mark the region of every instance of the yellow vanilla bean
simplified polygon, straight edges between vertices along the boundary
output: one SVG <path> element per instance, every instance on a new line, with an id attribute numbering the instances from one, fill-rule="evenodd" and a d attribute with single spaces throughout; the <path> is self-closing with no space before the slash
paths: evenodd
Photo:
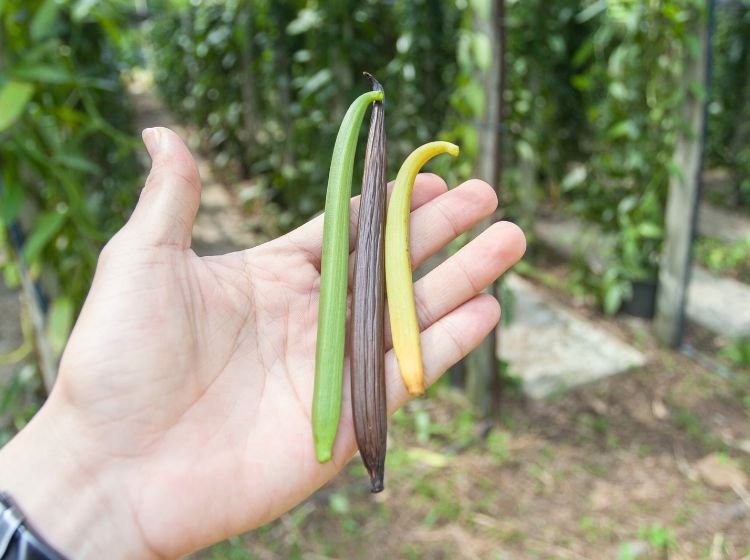
<path id="1" fill-rule="evenodd" d="M 425 389 L 424 384 L 419 332 L 412 282 L 412 270 L 409 245 L 409 225 L 410 201 L 415 179 L 421 168 L 432 158 L 443 153 L 458 156 L 459 147 L 449 142 L 437 141 L 423 145 L 412 152 L 407 158 L 399 170 L 391 196 L 386 219 L 385 246 L 385 269 L 387 297 L 393 345 L 402 378 L 409 393 L 414 396 L 422 394 Z"/>

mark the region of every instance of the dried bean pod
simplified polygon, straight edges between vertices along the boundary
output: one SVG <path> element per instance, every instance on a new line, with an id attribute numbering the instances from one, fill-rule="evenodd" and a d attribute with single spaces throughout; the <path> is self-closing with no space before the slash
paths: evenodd
<path id="1" fill-rule="evenodd" d="M 372 492 L 381 492 L 384 487 L 384 471 L 387 437 L 387 414 L 384 357 L 384 311 L 385 307 L 384 248 L 386 189 L 386 139 L 384 127 L 384 100 L 373 103 L 363 178 L 353 280 L 351 331 L 351 388 L 353 420 L 356 440 L 361 457 L 370 477 Z M 372 80 L 374 91 L 383 91 L 382 87 L 373 76 L 366 74 Z"/>

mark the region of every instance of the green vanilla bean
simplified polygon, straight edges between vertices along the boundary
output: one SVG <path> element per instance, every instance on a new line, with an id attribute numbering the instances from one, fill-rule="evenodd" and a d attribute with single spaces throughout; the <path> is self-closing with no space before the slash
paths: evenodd
<path id="1" fill-rule="evenodd" d="M 414 298 L 410 250 L 409 225 L 410 203 L 414 182 L 419 171 L 429 160 L 440 154 L 446 153 L 457 157 L 459 150 L 458 146 L 447 142 L 437 141 L 423 145 L 412 152 L 403 163 L 397 175 L 388 208 L 385 239 L 386 286 L 393 347 L 398 363 L 401 376 L 410 395 L 415 396 L 421 395 L 425 389 L 421 353 L 419 329 Z"/>
<path id="2" fill-rule="evenodd" d="M 361 196 L 353 278 L 351 327 L 351 390 L 353 421 L 356 439 L 361 458 L 369 474 L 372 493 L 384 490 L 384 472 L 387 438 L 387 416 L 384 353 L 384 312 L 385 308 L 384 271 L 384 252 L 386 185 L 386 139 L 384 127 L 384 100 L 373 103 L 366 154 Z M 365 73 L 372 80 L 373 90 L 383 92 L 381 84 L 372 76 Z"/>
<path id="3" fill-rule="evenodd" d="M 316 350 L 315 379 L 312 412 L 313 436 L 317 460 L 322 463 L 331 459 L 340 417 L 345 341 L 346 307 L 348 287 L 349 235 L 349 216 L 353 165 L 359 129 L 368 105 L 383 98 L 383 92 L 373 91 L 359 96 L 350 106 L 342 122 L 334 145 L 326 196 L 321 264 L 320 296 Z"/>

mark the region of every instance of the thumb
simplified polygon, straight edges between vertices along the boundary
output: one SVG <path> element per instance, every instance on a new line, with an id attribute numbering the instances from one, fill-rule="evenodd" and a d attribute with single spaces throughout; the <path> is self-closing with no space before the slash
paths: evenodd
<path id="1" fill-rule="evenodd" d="M 146 128 L 141 135 L 152 160 L 151 170 L 134 211 L 127 226 L 152 245 L 171 245 L 187 249 L 191 242 L 192 227 L 199 207 L 201 187 L 199 172 L 191 154 L 179 136 L 168 128 Z"/>

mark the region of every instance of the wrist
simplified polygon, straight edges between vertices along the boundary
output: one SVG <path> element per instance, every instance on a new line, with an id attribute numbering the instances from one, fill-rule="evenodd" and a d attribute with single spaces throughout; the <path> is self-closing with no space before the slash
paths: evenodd
<path id="1" fill-rule="evenodd" d="M 0 451 L 0 488 L 11 496 L 41 537 L 62 554 L 71 559 L 106 558 L 148 558 L 152 556 L 145 545 L 126 498 L 124 481 L 114 475 L 111 466 L 92 455 L 79 439 L 74 423 L 74 416 L 55 411 L 58 403 L 48 402 L 26 427 Z"/>

